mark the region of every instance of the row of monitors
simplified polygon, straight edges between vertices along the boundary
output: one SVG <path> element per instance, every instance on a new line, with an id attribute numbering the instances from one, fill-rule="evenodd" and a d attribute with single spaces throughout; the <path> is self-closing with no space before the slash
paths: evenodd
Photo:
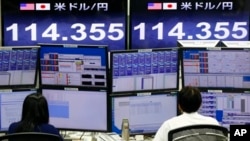
<path id="1" fill-rule="evenodd" d="M 47 99 L 49 107 L 50 123 L 59 129 L 64 130 L 96 131 L 112 131 L 121 134 L 121 127 L 123 118 L 129 120 L 131 134 L 154 134 L 165 120 L 169 119 L 178 115 L 177 102 L 178 91 L 153 93 L 149 94 L 142 94 L 112 97 L 108 98 L 107 97 L 106 91 L 92 91 L 57 89 L 42 89 L 42 93 Z M 230 125 L 237 124 L 250 124 L 250 93 L 243 92 L 221 91 L 207 91 L 205 92 L 201 92 L 203 101 L 199 113 L 216 118 L 222 126 L 229 128 Z M 7 131 L 9 126 L 12 122 L 19 121 L 21 116 L 22 106 L 23 101 L 26 96 L 31 93 L 36 92 L 36 90 L 24 90 L 20 91 L 8 91 L 0 92 L 0 131 L 5 132 Z"/>
<path id="2" fill-rule="evenodd" d="M 63 86 L 90 87 L 101 88 L 107 88 L 108 64 L 108 60 L 107 46 L 103 45 L 75 45 L 71 44 L 63 45 L 43 44 L 40 46 L 32 46 L 0 47 L 0 77 L 3 81 L 0 82 L 0 87 L 5 88 L 34 88 L 36 85 L 38 76 L 39 76 L 40 84 L 44 85 Z"/>
<path id="3" fill-rule="evenodd" d="M 191 85 L 203 89 L 243 89 L 247 90 L 250 86 L 250 48 L 213 47 L 179 47 L 155 49 L 129 50 L 108 52 L 106 45 L 72 45 L 42 44 L 38 47 L 0 47 L 0 76 L 1 80 L 0 85 L 1 88 L 23 88 L 27 86 L 35 88 L 38 71 L 40 78 L 40 85 L 45 86 L 52 86 L 92 88 L 102 88 L 110 89 L 112 94 L 116 94 L 130 92 L 149 92 L 154 91 L 179 90 L 179 74 L 181 74 L 182 82 L 182 86 Z"/>
<path id="4" fill-rule="evenodd" d="M 105 44 L 109 45 L 109 50 L 142 49 L 148 48 L 169 47 L 176 45 L 176 40 L 222 40 L 249 41 L 249 1 L 245 0 L 213 0 L 199 1 L 173 0 L 155 1 L 141 0 L 140 2 L 132 0 L 76 0 L 72 1 L 64 0 L 52 0 L 54 1 L 44 0 L 27 1 L 19 0 L 1 0 L 1 15 L 2 45 L 6 46 L 23 45 L 35 45 L 41 42 L 67 44 L 76 44 L 80 43 L 91 44 Z"/>

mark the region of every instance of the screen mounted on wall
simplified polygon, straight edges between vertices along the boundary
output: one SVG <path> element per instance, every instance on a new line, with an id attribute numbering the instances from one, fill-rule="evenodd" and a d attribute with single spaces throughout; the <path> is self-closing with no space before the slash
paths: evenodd
<path id="1" fill-rule="evenodd" d="M 249 23 L 250 1 L 246 0 L 159 0 L 131 0 L 130 5 L 131 25 L 130 23 L 131 47 L 132 49 L 151 48 L 156 48 L 176 46 L 176 40 L 249 40 Z"/>
<path id="2" fill-rule="evenodd" d="M 34 1 L 26 0 L 1 0 L 2 5 L 1 10 L 2 16 L 2 29 L 3 45 L 35 45 L 42 42 L 45 43 L 78 44 L 105 44 L 109 45 L 109 50 L 120 50 L 126 48 L 125 42 L 126 32 L 126 10 L 127 0 L 75 0 L 71 1 L 65 0 L 32 0 Z"/>

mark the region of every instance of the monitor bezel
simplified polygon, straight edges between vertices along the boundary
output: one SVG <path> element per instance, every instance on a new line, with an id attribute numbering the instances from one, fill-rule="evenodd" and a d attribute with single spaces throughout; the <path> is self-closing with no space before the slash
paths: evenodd
<path id="1" fill-rule="evenodd" d="M 110 54 L 110 81 L 110 90 L 109 90 L 111 95 L 124 95 L 126 93 L 130 93 L 147 92 L 155 92 L 160 91 L 158 92 L 165 91 L 174 91 L 179 90 L 179 73 L 180 75 L 179 68 L 179 48 L 177 47 L 172 47 L 170 48 L 162 48 L 144 49 L 134 49 L 130 50 L 116 51 L 111 51 Z M 119 91 L 113 91 L 113 71 L 113 55 L 118 54 L 136 53 L 143 52 L 157 52 L 160 51 L 174 51 L 178 52 L 176 54 L 177 59 L 176 66 L 177 71 L 176 72 L 176 86 L 175 88 L 155 89 L 141 90 L 137 90 Z"/>

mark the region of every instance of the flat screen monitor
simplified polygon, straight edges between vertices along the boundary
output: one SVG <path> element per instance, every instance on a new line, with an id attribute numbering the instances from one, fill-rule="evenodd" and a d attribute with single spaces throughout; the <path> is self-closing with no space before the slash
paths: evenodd
<path id="1" fill-rule="evenodd" d="M 164 121 L 176 116 L 177 116 L 177 93 L 175 92 L 160 92 L 156 94 L 146 95 L 140 94 L 136 96 L 126 96 L 112 97 L 112 125 L 111 123 L 112 132 L 116 132 L 117 134 L 121 134 L 122 120 L 124 119 L 128 119 L 129 121 L 129 126 L 130 134 L 155 134 L 160 127 L 163 123 Z"/>
<path id="2" fill-rule="evenodd" d="M 130 17 L 130 26 L 129 30 L 131 49 L 153 48 L 168 47 L 176 46 L 178 40 L 231 40 L 240 41 L 249 40 L 249 27 L 250 5 L 250 0 L 130 0 L 130 7 L 129 11 Z"/>
<path id="3" fill-rule="evenodd" d="M 24 90 L 0 90 L 0 132 L 7 132 L 9 127 L 11 123 L 16 122 L 21 120 L 22 112 L 22 108 L 23 102 L 26 96 L 28 95 L 36 92 L 36 90 L 26 90 L 22 89 Z"/>
<path id="4" fill-rule="evenodd" d="M 160 49 L 146 49 L 136 50 L 116 51 L 110 52 L 111 79 L 112 93 L 136 92 L 143 91 L 171 90 L 178 90 L 179 68 L 178 48 L 162 48 Z"/>
<path id="5" fill-rule="evenodd" d="M 41 85 L 43 86 L 47 85 L 60 86 L 71 86 L 84 87 L 103 88 L 107 88 L 108 70 L 108 59 L 107 46 L 103 45 L 98 46 L 84 45 L 78 45 L 68 44 L 62 45 L 58 44 L 40 44 L 41 47 L 40 52 L 40 69 Z"/>
<path id="6" fill-rule="evenodd" d="M 49 108 L 49 113 L 50 117 L 49 120 L 51 124 L 60 129 L 86 131 L 108 131 L 107 120 L 107 91 L 98 91 L 82 90 L 70 88 L 71 89 L 42 89 L 42 93 L 46 98 L 48 102 Z"/>
<path id="7" fill-rule="evenodd" d="M 126 45 L 127 27 L 126 22 L 127 16 L 127 0 L 75 0 L 73 1 L 65 0 L 12 0 L 1 0 L 1 18 L 2 22 L 1 27 L 2 39 L 2 44 L 6 46 L 21 45 L 35 45 L 39 43 L 72 44 L 108 44 L 108 50 L 122 50 L 126 49 Z"/>
<path id="8" fill-rule="evenodd" d="M 235 92 L 215 91 L 209 91 L 205 92 L 201 92 L 202 96 L 202 105 L 198 112 L 204 115 L 213 117 L 217 119 L 221 125 L 229 129 L 230 125 L 241 125 L 250 124 L 250 93 L 246 93 L 242 91 Z"/>
<path id="9" fill-rule="evenodd" d="M 215 47 L 213 48 L 181 48 L 180 51 L 182 55 L 181 59 L 182 81 L 182 86 L 187 86 L 189 85 L 197 87 L 201 89 L 218 89 L 216 88 L 225 89 L 249 89 L 250 85 L 250 49 L 244 48 L 237 48 Z"/>
<path id="10" fill-rule="evenodd" d="M 33 88 L 36 86 L 37 78 L 39 47 L 40 46 L 4 46 L 0 48 L 0 88 L 22 88 L 33 87 Z"/>

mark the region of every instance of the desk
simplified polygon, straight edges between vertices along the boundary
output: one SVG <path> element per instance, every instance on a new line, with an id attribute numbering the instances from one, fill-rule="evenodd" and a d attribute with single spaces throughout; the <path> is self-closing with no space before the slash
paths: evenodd
<path id="1" fill-rule="evenodd" d="M 118 134 L 114 133 L 92 132 L 87 132 L 69 131 L 60 131 L 60 133 L 65 140 L 66 141 L 124 141 Z M 141 135 L 139 136 L 130 136 L 129 141 L 152 141 L 153 139 L 152 137 L 148 136 Z"/>

